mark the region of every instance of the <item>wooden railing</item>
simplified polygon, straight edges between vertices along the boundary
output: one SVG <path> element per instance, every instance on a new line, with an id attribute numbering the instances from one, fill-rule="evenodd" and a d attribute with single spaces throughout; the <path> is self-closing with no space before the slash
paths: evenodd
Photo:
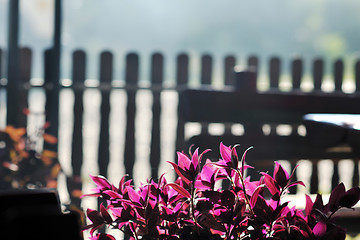
<path id="1" fill-rule="evenodd" d="M 161 93 L 169 90 L 177 92 L 189 85 L 189 76 L 191 71 L 190 58 L 187 54 L 181 54 L 176 57 L 175 71 L 174 75 L 175 83 L 170 87 L 164 87 L 165 75 L 165 63 L 164 56 L 159 53 L 154 53 L 151 58 L 149 81 L 151 85 L 144 87 L 139 85 L 140 62 L 139 55 L 135 53 L 126 54 L 122 85 L 118 86 L 113 84 L 114 78 L 114 56 L 109 50 L 100 54 L 99 75 L 99 84 L 98 88 L 101 94 L 99 137 L 97 162 L 99 174 L 107 176 L 110 156 L 109 147 L 110 143 L 109 128 L 109 118 L 116 105 L 110 105 L 111 90 L 121 89 L 126 92 L 126 129 L 124 143 L 124 163 L 125 171 L 130 177 L 133 175 L 136 156 L 136 137 L 135 120 L 142 116 L 137 116 L 138 106 L 136 100 L 137 92 L 144 89 L 150 91 L 152 95 L 152 120 L 149 160 L 151 168 L 151 177 L 157 178 L 162 152 L 161 133 L 163 126 L 161 122 L 162 110 Z M 53 108 L 52 104 L 59 104 L 59 93 L 67 88 L 72 88 L 74 96 L 73 109 L 68 111 L 73 117 L 73 126 L 67 126 L 73 128 L 72 141 L 71 160 L 72 172 L 69 178 L 69 192 L 77 188 L 81 188 L 81 177 L 84 160 L 84 138 L 82 129 L 84 125 L 84 91 L 90 87 L 85 84 L 87 78 L 86 73 L 88 69 L 86 52 L 77 49 L 72 56 L 72 82 L 71 86 L 65 86 L 52 82 L 47 65 L 47 60 L 51 52 L 47 52 L 44 56 L 45 68 L 43 89 L 47 93 L 45 108 L 47 119 L 52 122 L 52 128 L 58 128 L 59 106 Z M 26 126 L 26 116 L 22 114 L 22 109 L 27 107 L 28 91 L 33 87 L 30 83 L 32 64 L 32 50 L 23 47 L 20 51 L 20 69 L 18 81 L 13 89 L 8 89 L 8 105 L 7 109 L 8 119 L 14 119 L 16 126 Z M 213 75 L 214 68 L 213 64 L 214 58 L 209 55 L 203 55 L 201 59 L 200 75 L 196 77 L 202 85 L 211 85 L 215 81 L 226 87 L 234 84 L 234 67 L 237 63 L 236 58 L 231 56 L 224 57 L 221 79 L 215 79 Z M 282 71 L 281 67 L 282 63 L 279 58 L 275 57 L 270 59 L 267 71 L 270 89 L 278 89 Z M 294 59 L 291 64 L 292 91 L 301 91 L 301 84 L 304 72 L 303 61 L 299 59 Z M 313 92 L 322 92 L 321 88 L 324 77 L 324 60 L 316 59 L 313 63 L 312 73 L 313 79 Z M 172 144 L 176 150 L 185 150 L 185 135 L 186 125 L 183 119 L 179 118 L 175 131 L 176 138 Z M 344 69 L 344 64 L 342 60 L 337 60 L 333 66 L 334 92 L 342 92 Z M 354 66 L 355 94 L 360 90 L 360 61 L 357 61 Z M 250 56 L 247 61 L 247 67 L 260 67 L 260 60 L 254 56 Z M 208 132 L 208 122 L 201 122 L 202 133 Z M 79 206 L 80 202 L 75 196 L 72 200 Z M 52 134 L 58 135 L 58 131 L 50 130 Z M 231 129 L 225 124 L 225 132 Z M 0 51 L 0 55 L 4 56 L 4 51 Z M 175 152 L 174 158 L 165 160 L 175 160 Z M 0 56 L 0 61 L 5 57 Z M 5 75 L 1 71 L 0 76 Z M 270 131 L 274 131 L 273 125 Z M 0 66 L 5 64 L 0 62 Z"/>

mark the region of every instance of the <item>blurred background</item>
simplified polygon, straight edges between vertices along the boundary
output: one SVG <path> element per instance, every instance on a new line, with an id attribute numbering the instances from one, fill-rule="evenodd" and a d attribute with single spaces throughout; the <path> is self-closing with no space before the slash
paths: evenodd
<path id="1" fill-rule="evenodd" d="M 171 68 L 171 60 L 180 52 L 196 55 L 207 53 L 220 57 L 231 54 L 243 59 L 253 53 L 266 61 L 273 54 L 287 60 L 295 55 L 301 55 L 305 60 L 320 56 L 330 61 L 340 57 L 351 63 L 354 57 L 358 54 L 360 38 L 360 23 L 359 18 L 360 2 L 356 0 L 322 0 L 316 1 L 306 0 L 290 2 L 286 0 L 271 1 L 261 0 L 257 1 L 231 0 L 218 1 L 212 0 L 175 0 L 171 1 L 165 0 L 150 1 L 146 0 L 63 0 L 62 53 L 62 78 L 69 78 L 70 74 L 69 57 L 72 51 L 79 48 L 85 50 L 89 55 L 89 66 L 97 64 L 95 57 L 103 50 L 110 50 L 119 56 L 130 51 L 137 51 L 143 58 L 142 64 L 146 66 L 146 61 L 152 52 L 159 51 L 168 58 L 168 67 Z M 27 46 L 35 50 L 33 76 L 40 79 L 43 73 L 41 59 L 43 50 L 51 46 L 53 30 L 53 0 L 27 0 L 20 2 L 20 46 Z M 0 0 L 0 48 L 7 48 L 8 5 L 10 0 Z M 96 67 L 89 67 L 88 78 L 97 78 Z M 115 68 L 115 79 L 122 79 L 121 68 Z M 170 82 L 173 78 L 168 69 L 165 79 Z M 347 68 L 346 77 L 351 78 L 351 68 Z M 115 58 L 116 64 L 120 65 L 121 58 Z M 146 78 L 143 74 L 140 78 Z"/>
<path id="2" fill-rule="evenodd" d="M 354 62 L 360 55 L 360 0 L 303 0 L 299 1 L 278 0 L 274 1 L 264 0 L 253 1 L 243 0 L 93 0 L 62 0 L 61 58 L 60 79 L 63 85 L 71 86 L 71 57 L 74 51 L 80 49 L 87 53 L 86 86 L 98 84 L 99 72 L 99 57 L 102 51 L 112 51 L 114 58 L 113 83 L 124 87 L 125 55 L 132 51 L 140 55 L 140 84 L 150 84 L 150 57 L 155 51 L 164 54 L 164 85 L 175 85 L 176 76 L 176 58 L 181 52 L 189 55 L 190 63 L 189 84 L 200 85 L 199 77 L 201 56 L 208 54 L 213 57 L 213 83 L 221 83 L 223 75 L 223 59 L 229 55 L 235 56 L 238 64 L 246 65 L 248 57 L 254 55 L 259 57 L 258 77 L 263 88 L 268 88 L 267 63 L 271 57 L 276 56 L 283 60 L 283 65 L 280 85 L 290 81 L 290 64 L 294 56 L 300 56 L 304 61 L 304 69 L 303 82 L 310 82 L 313 58 L 320 57 L 325 61 L 324 87 L 327 81 L 332 81 L 332 63 L 338 59 L 344 59 L 345 66 L 343 91 L 348 92 L 354 91 Z M 19 23 L 19 46 L 32 48 L 32 57 L 31 82 L 36 85 L 42 85 L 44 76 L 43 52 L 53 46 L 54 22 L 54 0 L 20 0 Z M 97 174 L 97 156 L 101 94 L 99 89 L 85 89 L 84 94 L 84 121 L 83 132 L 84 140 L 83 191 L 87 193 L 92 186 L 88 174 Z M 116 182 L 124 175 L 123 161 L 124 135 L 125 123 L 126 93 L 124 89 L 114 89 L 111 102 L 116 104 L 117 108 L 112 108 L 110 123 L 111 134 L 109 176 L 110 180 Z M 137 148 L 134 177 L 136 183 L 146 180 L 150 175 L 151 168 L 149 164 L 152 92 L 142 89 L 136 94 L 143 107 L 138 109 L 137 130 Z M 164 91 L 162 94 L 164 127 L 161 136 L 162 152 L 159 172 L 169 171 L 170 166 L 165 161 L 174 159 L 177 116 L 177 91 Z M 73 117 L 72 112 L 74 98 L 72 89 L 63 89 L 60 96 L 59 159 L 66 175 L 71 175 L 71 145 Z M 0 0 L 0 48 L 6 51 L 8 44 L 8 13 L 10 0 Z M 45 97 L 43 91 L 36 89 L 29 93 L 30 110 L 41 111 L 44 106 Z M 2 93 L 0 105 L 0 126 L 5 127 L 4 96 Z M 321 177 L 322 189 L 329 190 L 330 175 L 326 172 Z M 66 194 L 65 180 L 59 180 L 60 192 Z M 3 63 L 0 79 L 5 80 L 7 73 Z M 305 172 L 309 171 L 310 165 L 303 164 Z M 348 169 L 346 164 L 339 168 Z M 69 197 L 61 195 L 62 200 Z"/>

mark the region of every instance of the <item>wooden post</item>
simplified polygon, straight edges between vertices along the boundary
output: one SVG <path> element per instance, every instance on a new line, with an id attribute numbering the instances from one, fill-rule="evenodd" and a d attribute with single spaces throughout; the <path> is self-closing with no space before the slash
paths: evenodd
<path id="1" fill-rule="evenodd" d="M 200 75 L 201 81 L 201 85 L 211 85 L 212 83 L 212 78 L 213 64 L 213 60 L 211 56 L 207 54 L 206 54 L 202 56 L 201 61 L 201 77 Z M 208 133 L 208 123 L 201 123 L 201 133 Z"/>
<path id="2" fill-rule="evenodd" d="M 189 76 L 189 71 L 188 67 L 189 63 L 189 59 L 188 55 L 184 54 L 180 54 L 177 58 L 176 80 L 178 92 L 181 91 L 182 88 L 188 84 Z M 177 122 L 176 139 L 176 151 L 182 151 L 186 150 L 185 147 L 185 125 L 184 121 L 182 117 L 182 106 L 180 102 L 178 104 L 177 114 L 178 124 Z M 175 161 L 177 161 L 177 156 L 175 153 Z"/>
<path id="3" fill-rule="evenodd" d="M 313 63 L 313 76 L 314 90 L 321 91 L 321 87 L 323 79 L 324 67 L 324 63 L 322 59 L 318 58 L 319 59 L 315 59 Z"/>
<path id="4" fill-rule="evenodd" d="M 227 86 L 232 86 L 234 83 L 234 73 L 235 61 L 236 61 L 234 56 L 227 56 L 224 61 L 224 85 Z"/>
<path id="5" fill-rule="evenodd" d="M 60 66 L 61 44 L 61 16 L 62 12 L 61 5 L 61 0 L 55 0 L 54 19 L 54 28 L 53 43 L 53 47 L 45 52 L 45 72 L 44 76 L 46 88 L 46 103 L 45 107 L 46 113 L 46 121 L 51 123 L 50 127 L 46 129 L 46 132 L 58 138 L 59 114 L 59 102 L 60 80 Z M 45 143 L 44 148 L 57 152 L 58 148 L 58 144 L 54 144 L 52 145 Z"/>
<path id="6" fill-rule="evenodd" d="M 7 77 L 8 81 L 7 86 L 7 115 L 6 121 L 8 125 L 12 125 L 18 127 L 19 125 L 17 115 L 18 117 L 19 101 L 18 97 L 19 79 L 19 49 L 18 45 L 19 37 L 19 0 L 13 0 L 9 2 L 9 15 L 8 22 L 9 20 L 8 29 L 8 38 L 7 73 Z"/>
<path id="7" fill-rule="evenodd" d="M 83 102 L 84 82 L 86 78 L 86 57 L 85 52 L 78 50 L 73 53 L 72 58 L 72 74 L 74 98 L 73 114 L 74 118 L 72 140 L 71 155 L 72 177 L 68 177 L 67 182 L 67 186 L 72 205 L 81 208 L 81 201 L 78 193 L 80 193 L 82 188 L 81 174 L 81 170 L 83 162 Z"/>
<path id="8" fill-rule="evenodd" d="M 113 69 L 113 55 L 109 52 L 103 52 L 101 55 L 100 68 L 100 72 L 101 96 L 102 97 L 101 104 L 101 116 L 100 131 L 99 144 L 98 159 L 99 171 L 100 175 L 107 177 L 108 169 L 110 158 L 109 146 L 110 142 L 109 128 L 110 106 L 110 99 L 111 85 Z"/>
<path id="9" fill-rule="evenodd" d="M 160 162 L 161 154 L 161 150 L 160 143 L 161 145 L 160 130 L 161 104 L 161 91 L 163 80 L 163 76 L 164 62 L 163 57 L 160 53 L 156 53 L 152 55 L 151 76 L 151 83 L 153 96 L 152 117 L 152 124 L 151 141 L 150 156 L 151 172 L 151 176 L 154 180 L 158 178 L 158 170 Z"/>
<path id="10" fill-rule="evenodd" d="M 135 126 L 136 104 L 136 96 L 139 72 L 139 60 L 138 55 L 134 53 L 127 54 L 126 63 L 126 75 L 125 77 L 127 89 L 127 93 L 126 126 L 125 152 L 124 157 L 125 172 L 129 175 L 129 178 L 132 178 L 133 174 L 133 170 L 135 161 Z"/>

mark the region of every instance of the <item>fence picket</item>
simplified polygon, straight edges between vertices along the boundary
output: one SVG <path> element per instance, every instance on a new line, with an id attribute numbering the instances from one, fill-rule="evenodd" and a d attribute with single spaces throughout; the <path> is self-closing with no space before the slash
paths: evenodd
<path id="1" fill-rule="evenodd" d="M 322 59 L 320 58 L 318 58 L 313 61 L 313 76 L 314 90 L 321 90 L 322 83 L 323 79 L 324 67 L 324 63 Z"/>
<path id="2" fill-rule="evenodd" d="M 80 176 L 83 159 L 83 137 L 82 133 L 83 123 L 83 111 L 84 109 L 83 104 L 83 100 L 84 82 L 86 78 L 86 55 L 84 51 L 78 50 L 73 53 L 72 59 L 73 58 L 72 72 L 74 99 L 74 105 L 73 109 L 74 121 L 73 125 L 72 146 L 72 153 L 71 157 L 73 173 L 73 176 Z"/>
<path id="3" fill-rule="evenodd" d="M 7 124 L 12 125 L 16 127 L 26 127 L 26 120 L 27 118 L 24 114 L 23 110 L 28 107 L 27 102 L 28 90 L 26 86 L 30 84 L 29 82 L 30 78 L 32 51 L 28 48 L 20 48 L 19 51 L 19 55 L 18 64 L 17 68 L 16 73 L 8 74 L 7 97 Z"/>
<path id="4" fill-rule="evenodd" d="M 161 155 L 160 146 L 161 142 L 160 135 L 160 126 L 161 104 L 161 89 L 163 81 L 163 73 L 164 63 L 163 57 L 160 53 L 156 53 L 152 55 L 151 76 L 151 81 L 153 90 L 152 92 L 153 96 L 152 115 L 152 124 L 151 141 L 150 154 L 151 176 L 154 180 L 158 178 L 158 170 L 160 162 Z"/>
<path id="5" fill-rule="evenodd" d="M 292 61 L 292 88 L 295 89 L 300 89 L 301 82 L 303 71 L 303 63 L 302 59 L 298 58 L 297 58 Z"/>
<path id="6" fill-rule="evenodd" d="M 234 84 L 234 69 L 236 61 L 236 60 L 234 56 L 226 56 L 224 60 L 224 85 L 227 86 L 233 86 Z M 231 132 L 232 124 L 229 124 L 225 123 L 225 129 L 224 134 L 231 134 Z"/>
<path id="7" fill-rule="evenodd" d="M 18 98 L 18 114 L 17 116 L 18 126 L 25 127 L 27 126 L 27 117 L 24 113 L 24 109 L 28 109 L 28 94 L 30 85 L 32 58 L 32 53 L 31 49 L 27 48 L 21 48 L 20 50 L 19 61 L 20 62 L 19 67 L 19 87 L 18 85 L 19 92 L 16 97 Z"/>
<path id="8" fill-rule="evenodd" d="M 355 87 L 355 91 L 357 94 L 360 90 L 360 61 L 359 59 L 355 61 L 354 68 L 354 73 Z M 359 159 L 353 159 L 354 166 L 353 170 L 352 185 L 354 187 L 359 186 L 359 177 L 360 179 L 359 170 Z"/>
<path id="9" fill-rule="evenodd" d="M 84 86 L 84 82 L 86 78 L 86 56 L 85 52 L 80 50 L 73 51 L 72 60 L 72 78 L 73 82 L 72 87 L 74 95 L 73 116 L 73 128 L 72 141 L 71 154 L 72 176 L 67 178 L 67 185 L 70 198 L 72 204 L 79 207 L 81 205 L 79 197 L 76 193 L 77 191 L 82 189 L 81 175 L 81 171 L 83 163 L 83 115 L 84 107 L 83 98 Z"/>
<path id="10" fill-rule="evenodd" d="M 339 183 L 339 172 L 338 161 L 333 161 L 333 172 L 331 185 L 331 189 L 335 188 Z"/>
<path id="11" fill-rule="evenodd" d="M 210 85 L 212 84 L 212 80 L 213 62 L 212 56 L 206 54 L 202 56 L 201 61 L 201 85 Z M 206 123 L 201 123 L 201 132 L 204 133 L 208 132 L 208 124 Z"/>
<path id="12" fill-rule="evenodd" d="M 359 186 L 359 159 L 355 159 L 353 160 L 354 164 L 353 175 L 352 182 L 352 186 L 354 187 Z"/>
<path id="13" fill-rule="evenodd" d="M 257 79 L 258 73 L 259 73 L 258 69 L 260 68 L 259 64 L 259 60 L 257 56 L 253 55 L 249 57 L 247 63 L 247 64 L 249 68 L 254 68 L 254 70 L 256 73 L 256 81 Z"/>
<path id="14" fill-rule="evenodd" d="M 100 85 L 102 86 L 101 97 L 101 103 L 100 112 L 101 110 L 100 129 L 98 155 L 99 173 L 104 176 L 107 177 L 109 161 L 110 161 L 110 156 L 109 147 L 110 143 L 109 126 L 110 104 L 110 99 L 111 85 L 113 70 L 113 56 L 111 52 L 102 52 L 100 58 Z"/>
<path id="15" fill-rule="evenodd" d="M 201 84 L 204 85 L 211 85 L 212 83 L 212 78 L 213 64 L 213 60 L 211 55 L 206 54 L 202 56 L 201 61 Z"/>
<path id="16" fill-rule="evenodd" d="M 187 85 L 189 80 L 189 59 L 188 55 L 184 54 L 180 54 L 177 58 L 176 77 L 177 89 L 180 89 Z M 184 121 L 181 117 L 182 114 L 180 114 L 182 110 L 180 107 L 180 104 L 178 104 L 177 114 L 177 118 L 178 122 L 177 124 L 175 145 L 176 151 L 180 151 L 184 150 L 185 144 L 185 132 Z M 177 161 L 177 157 L 175 153 L 175 161 Z"/>
<path id="17" fill-rule="evenodd" d="M 310 180 L 310 192 L 311 194 L 315 194 L 318 193 L 319 178 L 318 177 L 318 161 L 312 161 L 312 170 Z"/>
<path id="18" fill-rule="evenodd" d="M 59 114 L 59 97 L 60 87 L 59 80 L 56 75 L 56 70 L 54 65 L 55 58 L 53 49 L 45 49 L 44 64 L 44 68 L 45 72 L 44 74 L 44 78 L 46 93 L 46 100 L 45 104 L 46 116 L 46 121 L 52 124 L 46 129 L 46 133 L 50 134 L 58 138 Z M 44 148 L 58 153 L 58 144 L 49 144 L 45 142 L 44 144 Z"/>
<path id="19" fill-rule="evenodd" d="M 343 61 L 340 59 L 339 59 L 334 62 L 333 70 L 334 72 L 334 79 L 335 91 L 341 92 L 342 90 L 343 77 L 344 69 Z M 332 190 L 339 182 L 339 176 L 338 161 L 333 161 L 334 164 L 333 169 L 333 174 L 332 179 L 331 186 Z"/>
<path id="20" fill-rule="evenodd" d="M 276 57 L 272 57 L 269 62 L 269 72 L 270 88 L 273 89 L 278 89 L 279 87 L 280 76 L 281 70 L 281 62 L 280 58 Z"/>
<path id="21" fill-rule="evenodd" d="M 334 77 L 335 91 L 342 91 L 343 76 L 344 70 L 344 65 L 342 60 L 341 59 L 337 59 L 339 60 L 336 60 L 333 67 L 334 67 L 333 72 L 334 70 Z"/>
<path id="22" fill-rule="evenodd" d="M 3 76 L 2 77 L 3 72 L 2 70 L 3 68 L 3 51 L 0 47 L 0 80 Z"/>
<path id="23" fill-rule="evenodd" d="M 355 88 L 356 86 L 355 90 L 356 92 L 360 92 L 360 60 L 357 60 L 355 64 L 354 74 L 355 80 Z"/>
<path id="24" fill-rule="evenodd" d="M 127 88 L 127 102 L 126 117 L 125 150 L 124 157 L 125 173 L 129 175 L 129 178 L 132 178 L 133 174 L 133 170 L 135 161 L 135 126 L 136 104 L 136 97 L 137 87 L 139 75 L 139 59 L 138 55 L 134 53 L 129 53 L 126 58 L 126 68 L 125 79 Z"/>
<path id="25" fill-rule="evenodd" d="M 224 60 L 224 85 L 226 86 L 230 86 L 234 84 L 234 72 L 235 62 L 236 60 L 234 56 L 226 56 Z"/>

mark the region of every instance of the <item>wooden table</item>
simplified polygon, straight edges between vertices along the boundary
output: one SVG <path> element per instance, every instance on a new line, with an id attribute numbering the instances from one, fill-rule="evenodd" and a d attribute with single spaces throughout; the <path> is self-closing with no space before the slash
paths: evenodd
<path id="1" fill-rule="evenodd" d="M 304 124 L 306 128 L 307 132 L 307 137 L 311 143 L 317 146 L 322 147 L 334 147 L 342 145 L 349 145 L 354 152 L 360 152 L 360 114 L 306 114 L 304 117 Z"/>

